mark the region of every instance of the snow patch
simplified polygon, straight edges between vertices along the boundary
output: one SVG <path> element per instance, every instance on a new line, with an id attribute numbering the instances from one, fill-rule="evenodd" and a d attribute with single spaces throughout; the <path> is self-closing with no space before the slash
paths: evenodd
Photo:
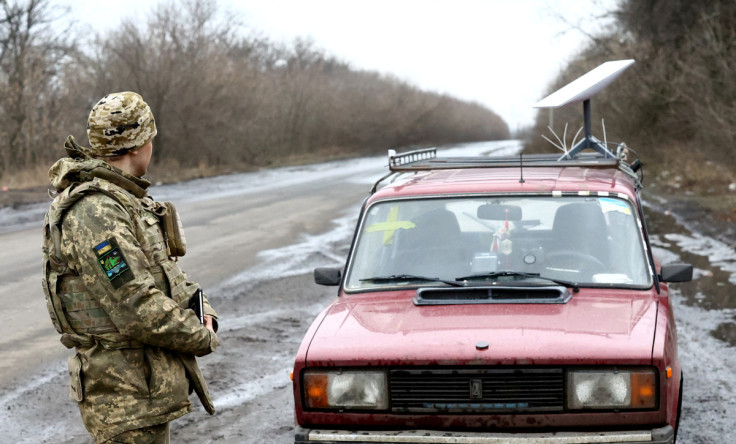
<path id="1" fill-rule="evenodd" d="M 686 305 L 683 296 L 676 290 L 670 290 L 678 329 L 678 338 L 679 354 L 683 369 L 684 381 L 683 407 L 678 442 L 695 443 L 736 442 L 736 430 L 733 426 L 733 413 L 736 408 L 736 353 L 728 344 L 714 337 L 710 333 L 713 327 L 725 322 L 732 322 L 736 310 L 728 309 L 714 311 Z"/>
<path id="2" fill-rule="evenodd" d="M 312 272 L 315 267 L 342 266 L 346 256 L 335 251 L 341 251 L 351 237 L 354 230 L 359 209 L 358 207 L 347 210 L 348 215 L 332 221 L 334 228 L 327 232 L 315 235 L 302 235 L 297 243 L 284 247 L 262 251 L 258 253 L 259 263 L 253 267 L 233 276 L 215 287 L 213 293 L 218 291 L 222 292 L 250 282 L 278 278 L 296 276 Z"/>
<path id="3" fill-rule="evenodd" d="M 730 274 L 729 281 L 731 284 L 736 285 L 736 251 L 731 247 L 724 243 L 707 236 L 702 235 L 698 233 L 690 233 L 690 235 L 676 234 L 669 234 L 665 235 L 666 239 L 673 242 L 680 248 L 691 253 L 702 256 L 707 257 L 712 265 Z"/>
<path id="4" fill-rule="evenodd" d="M 229 388 L 229 393 L 217 396 L 216 407 L 219 411 L 239 405 L 244 404 L 260 397 L 268 394 L 275 390 L 282 389 L 289 385 L 289 369 L 285 369 L 262 377 L 258 379 L 245 382 L 239 385 Z M 286 361 L 290 360 L 293 357 L 284 355 L 278 358 Z"/>

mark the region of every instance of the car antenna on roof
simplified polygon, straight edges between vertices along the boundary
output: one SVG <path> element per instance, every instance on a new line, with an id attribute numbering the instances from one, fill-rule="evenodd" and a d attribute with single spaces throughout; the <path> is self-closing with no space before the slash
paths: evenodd
<path id="1" fill-rule="evenodd" d="M 581 151 L 587 149 L 592 149 L 605 157 L 616 158 L 615 154 L 610 151 L 605 144 L 592 135 L 591 112 L 590 99 L 606 87 L 635 62 L 632 58 L 627 60 L 611 61 L 602 64 L 536 103 L 534 108 L 558 108 L 568 104 L 583 101 L 584 138 L 561 156 L 559 160 L 572 159 Z"/>
<path id="2" fill-rule="evenodd" d="M 520 174 L 520 178 L 519 183 L 525 183 L 525 181 L 523 175 L 523 153 L 521 152 L 519 152 L 519 160 Z"/>

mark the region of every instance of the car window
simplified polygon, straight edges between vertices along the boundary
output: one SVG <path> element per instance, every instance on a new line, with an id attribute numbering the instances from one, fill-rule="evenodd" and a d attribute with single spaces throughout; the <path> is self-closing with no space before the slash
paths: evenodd
<path id="1" fill-rule="evenodd" d="M 545 196 L 516 197 L 459 197 L 455 198 L 395 200 L 375 203 L 366 212 L 349 266 L 346 287 L 348 291 L 377 287 L 411 285 L 438 285 L 433 281 L 412 279 L 408 276 L 453 280 L 459 277 L 503 271 L 538 273 L 543 277 L 593 285 L 634 286 L 650 286 L 651 278 L 641 231 L 630 202 L 617 197 Z M 407 276 L 403 279 L 376 279 L 372 278 Z"/>

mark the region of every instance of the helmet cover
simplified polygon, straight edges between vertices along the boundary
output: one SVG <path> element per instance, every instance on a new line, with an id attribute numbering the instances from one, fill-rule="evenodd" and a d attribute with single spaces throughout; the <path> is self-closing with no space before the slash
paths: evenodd
<path id="1" fill-rule="evenodd" d="M 157 133 L 154 117 L 149 107 L 140 95 L 134 92 L 120 92 L 106 95 L 91 109 L 86 127 L 92 154 L 101 157 L 118 156 L 141 147 L 151 140 Z"/>

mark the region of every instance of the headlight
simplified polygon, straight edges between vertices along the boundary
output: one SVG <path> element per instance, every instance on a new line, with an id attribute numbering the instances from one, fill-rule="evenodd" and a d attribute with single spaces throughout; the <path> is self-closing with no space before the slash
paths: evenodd
<path id="1" fill-rule="evenodd" d="M 304 396 L 306 404 L 309 408 L 330 409 L 370 409 L 379 410 L 388 408 L 387 374 L 382 371 L 354 371 L 306 371 L 303 378 L 304 386 Z"/>
<path id="2" fill-rule="evenodd" d="M 577 370 L 568 372 L 567 406 L 571 409 L 636 409 L 655 408 L 657 398 L 656 375 L 653 369 L 636 369 L 632 370 L 607 371 Z"/>

